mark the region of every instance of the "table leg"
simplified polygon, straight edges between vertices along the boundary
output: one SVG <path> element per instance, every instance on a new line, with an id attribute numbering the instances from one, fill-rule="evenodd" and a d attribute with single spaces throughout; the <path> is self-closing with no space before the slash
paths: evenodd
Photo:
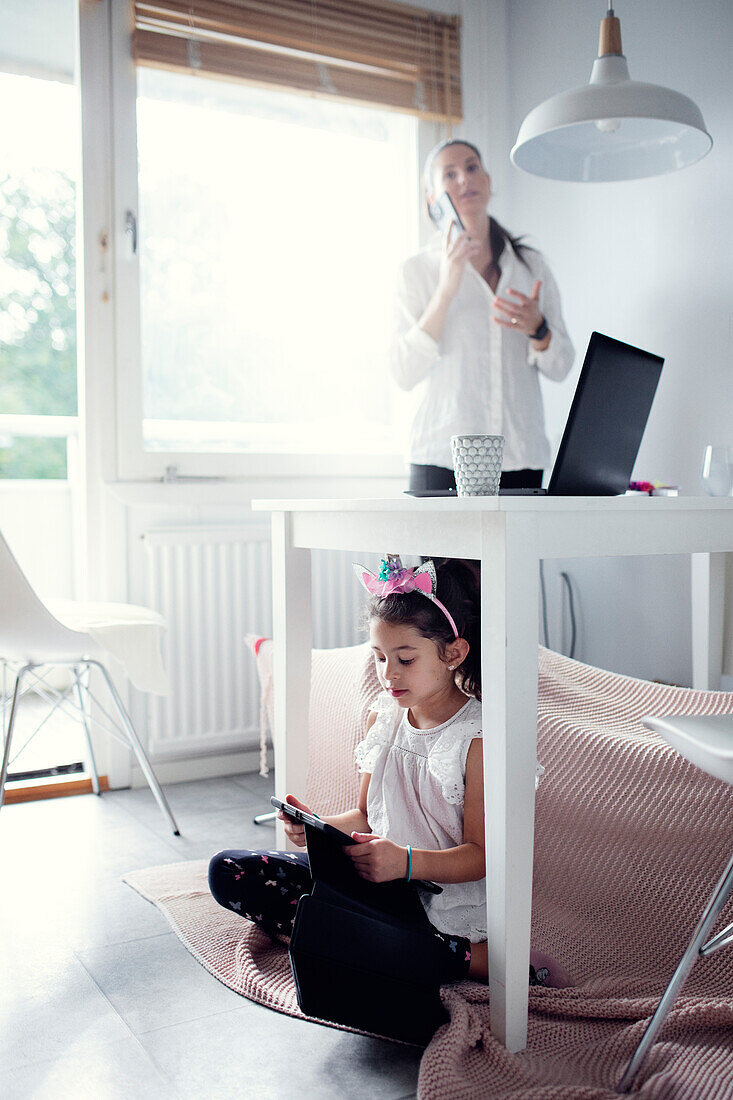
<path id="1" fill-rule="evenodd" d="M 307 760 L 312 638 L 311 585 L 311 550 L 294 547 L 292 541 L 292 516 L 286 513 L 274 513 L 272 519 L 273 584 L 273 641 L 274 725 L 273 738 L 276 792 L 280 798 L 291 792 L 304 801 Z M 276 836 L 278 849 L 286 847 L 283 825 L 278 821 Z"/>
<path id="2" fill-rule="evenodd" d="M 697 553 L 691 555 L 692 645 L 692 686 L 698 690 L 720 690 L 722 670 L 726 555 L 722 553 Z"/>
<path id="3" fill-rule="evenodd" d="M 538 607 L 538 567 L 535 527 L 532 517 L 497 515 L 485 518 L 482 535 L 482 662 L 485 815 L 486 829 L 489 972 L 492 1034 L 512 1052 L 526 1047 L 527 1031 L 529 951 L 531 915 L 537 715 Z"/>

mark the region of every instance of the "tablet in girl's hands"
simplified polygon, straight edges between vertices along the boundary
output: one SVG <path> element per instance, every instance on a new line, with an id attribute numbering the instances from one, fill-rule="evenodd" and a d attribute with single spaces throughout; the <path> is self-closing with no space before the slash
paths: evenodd
<path id="1" fill-rule="evenodd" d="M 282 801 L 274 795 L 270 800 L 273 807 L 282 811 L 293 820 L 301 824 L 312 826 L 336 843 L 342 846 L 350 846 L 358 843 L 352 837 L 314 815 Z M 429 880 L 421 880 L 414 883 L 430 892 L 436 894 L 442 893 L 442 887 Z"/>
<path id="2" fill-rule="evenodd" d="M 317 817 L 277 798 L 273 795 L 270 800 L 273 807 L 284 812 L 288 816 L 300 824 L 308 824 L 318 829 L 342 846 L 350 846 L 357 843 L 352 837 Z"/>

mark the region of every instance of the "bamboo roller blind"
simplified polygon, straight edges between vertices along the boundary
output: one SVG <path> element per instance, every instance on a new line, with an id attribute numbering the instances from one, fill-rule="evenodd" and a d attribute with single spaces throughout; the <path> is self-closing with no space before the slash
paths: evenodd
<path id="1" fill-rule="evenodd" d="M 452 124 L 461 119 L 459 18 L 384 0 L 135 0 L 134 58 L 137 64 L 274 87 L 289 91 L 340 98 L 384 107 Z"/>

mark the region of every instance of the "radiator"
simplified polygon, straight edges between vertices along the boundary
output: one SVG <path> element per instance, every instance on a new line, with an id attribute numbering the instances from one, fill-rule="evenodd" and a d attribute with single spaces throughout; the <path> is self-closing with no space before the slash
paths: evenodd
<path id="1" fill-rule="evenodd" d="M 258 744 L 260 694 L 254 659 L 245 641 L 246 634 L 272 635 L 271 547 L 269 525 L 241 527 L 208 527 L 161 529 L 144 533 L 146 603 L 164 615 L 168 626 L 163 645 L 163 659 L 171 681 L 171 694 L 163 697 L 147 696 L 148 749 L 155 758 L 252 749 Z M 313 554 L 313 635 L 315 648 L 329 648 L 355 644 L 362 639 L 359 628 L 361 593 L 351 566 L 354 555 L 317 550 Z"/>

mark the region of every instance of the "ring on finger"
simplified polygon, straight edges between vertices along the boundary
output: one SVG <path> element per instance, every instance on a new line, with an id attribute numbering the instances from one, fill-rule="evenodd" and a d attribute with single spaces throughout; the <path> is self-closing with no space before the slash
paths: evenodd
<path id="1" fill-rule="evenodd" d="M 518 322 L 518 318 L 514 317 L 511 320 L 511 324 L 515 326 Z"/>

